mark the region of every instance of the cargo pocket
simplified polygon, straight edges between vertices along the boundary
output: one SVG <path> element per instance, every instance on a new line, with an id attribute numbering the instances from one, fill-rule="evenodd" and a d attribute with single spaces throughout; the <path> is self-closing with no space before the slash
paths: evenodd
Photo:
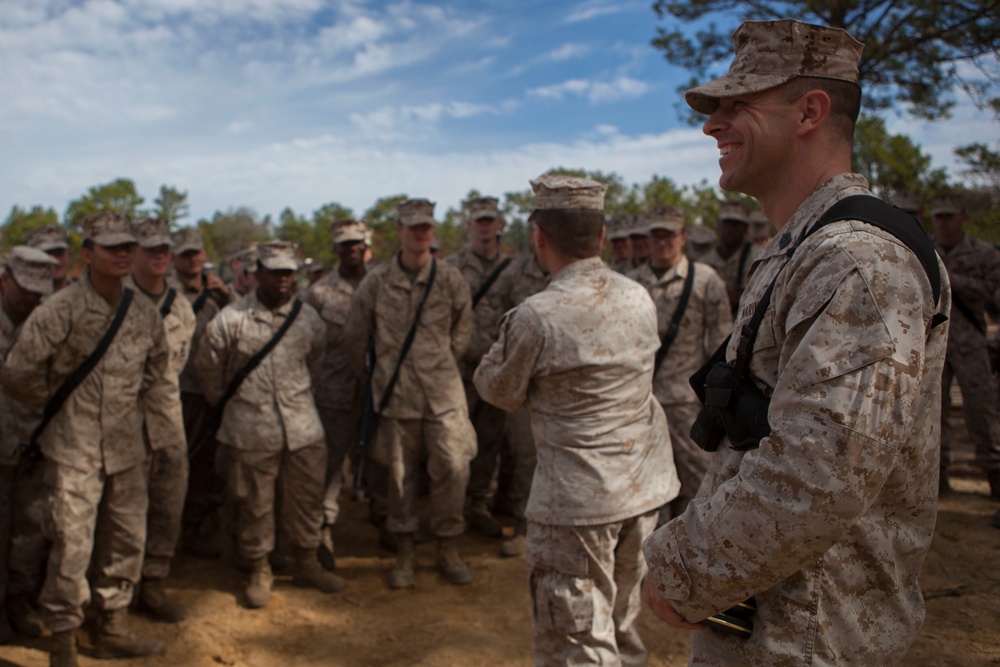
<path id="1" fill-rule="evenodd" d="M 526 558 L 530 573 L 529 580 L 532 598 L 534 620 L 539 630 L 561 635 L 589 633 L 593 626 L 594 614 L 593 581 L 588 574 L 588 555 L 571 526 L 552 526 L 530 523 L 528 529 Z"/>

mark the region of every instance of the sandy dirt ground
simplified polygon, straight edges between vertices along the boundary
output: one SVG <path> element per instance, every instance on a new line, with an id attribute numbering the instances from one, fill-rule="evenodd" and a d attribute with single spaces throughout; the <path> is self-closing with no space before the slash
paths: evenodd
<path id="1" fill-rule="evenodd" d="M 469 533 L 460 543 L 476 578 L 470 586 L 454 587 L 443 582 L 434 570 L 434 544 L 419 545 L 416 588 L 405 591 L 389 591 L 385 582 L 393 555 L 379 548 L 376 533 L 366 520 L 367 507 L 362 501 L 346 501 L 346 514 L 336 528 L 339 572 L 348 579 L 348 589 L 337 595 L 324 595 L 309 589 L 294 588 L 288 575 L 278 577 L 273 598 L 265 609 L 252 611 L 240 606 L 245 576 L 235 571 L 226 560 L 206 561 L 187 556 L 178 557 L 168 588 L 189 608 L 189 618 L 173 626 L 134 616 L 134 628 L 164 640 L 169 648 L 166 657 L 109 662 L 91 659 L 88 634 L 80 630 L 81 665 L 232 667 L 380 666 L 413 665 L 443 667 L 531 665 L 529 600 L 524 559 L 500 559 L 496 554 L 497 542 Z M 936 535 L 921 578 L 928 612 L 923 631 L 904 662 L 908 667 L 981 666 L 1000 664 L 1000 531 L 989 526 L 1000 504 L 989 499 L 985 479 L 967 463 L 972 454 L 965 442 L 952 469 L 954 493 L 941 498 Z M 687 633 L 664 626 L 645 609 L 639 624 L 654 667 L 686 666 L 689 641 Z M 12 645 L 0 646 L 0 667 L 41 667 L 48 665 L 47 638 L 33 640 L 16 639 Z"/>

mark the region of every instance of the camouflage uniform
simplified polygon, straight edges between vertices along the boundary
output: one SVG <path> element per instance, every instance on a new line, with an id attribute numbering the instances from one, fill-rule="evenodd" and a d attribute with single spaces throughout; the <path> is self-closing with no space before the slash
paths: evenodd
<path id="1" fill-rule="evenodd" d="M 728 258 L 724 258 L 719 254 L 718 247 L 713 248 L 698 259 L 698 261 L 707 264 L 715 269 L 726 285 L 730 293 L 738 293 L 745 288 L 748 274 L 752 265 L 761 254 L 761 248 L 748 241 Z M 745 251 L 746 252 L 746 260 L 740 263 Z M 741 263 L 744 270 L 740 272 Z"/>
<path id="2" fill-rule="evenodd" d="M 936 312 L 948 313 L 950 298 L 943 266 L 941 303 L 934 304 L 926 274 L 914 254 L 891 234 L 859 221 L 836 222 L 807 237 L 789 260 L 787 251 L 837 199 L 869 192 L 860 175 L 844 174 L 832 178 L 804 201 L 755 263 L 734 327 L 737 332 L 747 324 L 759 299 L 777 274 L 778 278 L 748 365 L 757 384 L 770 398 L 768 420 L 773 432 L 755 449 L 739 452 L 724 445 L 717 451 L 699 494 L 683 515 L 657 530 L 643 545 L 653 582 L 684 618 L 694 623 L 754 595 L 758 608 L 751 637 L 745 639 L 710 631 L 694 633 L 691 665 L 745 664 L 768 665 L 835 664 L 890 665 L 902 658 L 921 626 L 925 609 L 917 577 L 934 533 L 939 450 L 940 373 L 944 362 L 948 326 L 930 327 Z M 738 336 L 728 348 L 728 359 L 734 359 Z"/>
<path id="3" fill-rule="evenodd" d="M 355 372 L 356 363 L 349 355 L 349 349 L 343 334 L 352 298 L 357 288 L 335 270 L 312 285 L 302 299 L 316 309 L 326 326 L 326 352 L 318 372 L 315 392 L 317 405 L 324 429 L 328 452 L 328 468 L 324 507 L 324 524 L 331 525 L 335 523 L 339 514 L 339 496 L 343 483 L 343 464 L 347 455 L 358 442 L 362 393 L 359 379 Z"/>
<path id="4" fill-rule="evenodd" d="M 146 531 L 147 489 L 144 465 L 146 452 L 142 437 L 143 410 L 152 447 L 182 439 L 172 415 L 172 384 L 168 377 L 169 351 L 159 315 L 150 301 L 136 298 L 106 354 L 53 418 L 38 442 L 47 460 L 46 481 L 52 492 L 53 547 L 40 600 L 49 627 L 56 633 L 70 631 L 83 623 L 83 608 L 91 597 L 86 574 L 94 555 L 93 593 L 101 610 L 118 610 L 127 607 L 141 570 Z M 87 276 L 40 304 L 25 323 L 0 376 L 10 396 L 41 407 L 67 377 L 85 360 L 107 329 L 117 308 L 98 295 Z"/>
<path id="5" fill-rule="evenodd" d="M 314 402 L 312 370 L 318 368 L 323 356 L 325 329 L 322 319 L 311 306 L 304 304 L 297 318 L 274 349 L 252 371 L 226 405 L 216 440 L 226 446 L 229 495 L 239 503 L 238 541 L 241 555 L 254 562 L 263 559 L 275 548 L 275 484 L 280 479 L 282 490 L 282 531 L 294 548 L 315 550 L 320 540 L 326 457 L 323 428 Z M 261 303 L 255 291 L 223 309 L 208 325 L 193 363 L 208 401 L 217 406 L 234 375 L 267 343 L 288 317 L 293 300 L 272 311 Z"/>
<path id="6" fill-rule="evenodd" d="M 459 362 L 459 366 L 467 399 L 469 415 L 475 430 L 477 442 L 477 453 L 470 465 L 468 492 L 474 503 L 478 501 L 488 506 L 494 494 L 493 484 L 501 452 L 504 446 L 505 412 L 481 399 L 472 382 L 472 377 L 479 362 L 497 338 L 497 325 L 504 311 L 495 282 L 472 310 L 474 323 L 469 346 Z M 484 260 L 467 247 L 448 258 L 447 262 L 458 269 L 469 285 L 470 293 L 475 294 L 504 258 L 499 254 L 492 260 Z M 508 265 L 497 279 L 512 268 Z"/>
<path id="7" fill-rule="evenodd" d="M 694 497 L 713 456 L 696 445 L 690 438 L 690 429 L 700 409 L 700 403 L 689 382 L 690 376 L 699 369 L 723 342 L 732 329 L 731 311 L 725 285 L 713 268 L 695 261 L 692 290 L 677 335 L 653 380 L 654 394 L 666 413 L 677 471 L 681 484 L 681 495 L 677 497 L 685 504 Z M 628 275 L 647 289 L 657 308 L 658 329 L 661 340 L 666 333 L 681 296 L 690 261 L 684 257 L 658 279 L 648 263 Z"/>
<path id="8" fill-rule="evenodd" d="M 526 557 L 533 603 L 532 630 L 535 665 L 645 664 L 645 650 L 636 627 L 640 606 L 640 584 L 646 572 L 639 546 L 655 525 L 657 508 L 676 496 L 679 485 L 673 465 L 665 416 L 650 390 L 653 356 L 659 345 L 655 307 L 643 287 L 612 271 L 598 256 L 570 263 L 554 275 L 549 286 L 504 316 L 499 339 L 484 358 L 474 378 L 483 398 L 509 411 L 527 406 L 539 456 L 527 510 Z M 602 208 L 605 186 L 583 179 L 548 174 L 533 182 L 538 208 Z"/>
<path id="9" fill-rule="evenodd" d="M 387 529 L 393 533 L 412 534 L 417 530 L 416 485 L 421 453 L 426 451 L 428 472 L 431 478 L 432 532 L 439 538 L 455 537 L 464 531 L 463 503 L 469 475 L 469 462 L 476 453 L 476 437 L 468 417 L 466 401 L 457 362 L 466 350 L 472 330 L 471 298 L 469 288 L 458 269 L 438 260 L 435 281 L 422 312 L 411 349 L 401 367 L 398 382 L 377 427 L 373 443 L 373 457 L 389 466 L 388 513 Z M 369 336 L 374 336 L 376 361 L 371 387 L 376 407 L 384 394 L 419 302 L 423 298 L 431 267 L 430 261 L 420 270 L 412 284 L 401 268 L 399 254 L 369 272 L 358 288 L 348 319 L 345 337 L 351 347 L 351 358 L 360 365 Z"/>
<path id="10" fill-rule="evenodd" d="M 947 268 L 954 295 L 967 305 L 976 319 L 975 323 L 952 302 L 947 355 L 942 379 L 941 452 L 941 469 L 944 476 L 951 458 L 951 441 L 953 433 L 948 416 L 952 379 L 957 379 L 962 394 L 965 419 L 976 453 L 976 463 L 986 470 L 993 496 L 1000 498 L 1000 407 L 988 355 L 984 309 L 988 303 L 1000 303 L 1000 252 L 988 243 L 965 234 L 961 242 L 949 250 L 937 243 L 937 250 Z"/>
<path id="11" fill-rule="evenodd" d="M 187 487 L 189 469 L 183 417 L 180 400 L 179 377 L 187 361 L 195 325 L 195 316 L 187 300 L 177 293 L 163 322 L 163 326 L 170 353 L 167 377 L 171 384 L 173 401 L 172 414 L 177 423 L 176 432 L 181 437 L 171 442 L 158 439 L 158 449 L 151 448 L 149 459 L 149 506 L 147 522 L 147 540 L 142 574 L 145 579 L 164 579 L 170 574 L 170 561 L 174 555 L 180 537 L 182 516 Z M 152 295 L 147 295 L 159 312 L 169 292 L 169 287 L 154 301 Z M 125 285 L 140 294 L 144 294 L 130 277 L 125 280 Z M 153 443 L 146 434 L 146 442 Z"/>

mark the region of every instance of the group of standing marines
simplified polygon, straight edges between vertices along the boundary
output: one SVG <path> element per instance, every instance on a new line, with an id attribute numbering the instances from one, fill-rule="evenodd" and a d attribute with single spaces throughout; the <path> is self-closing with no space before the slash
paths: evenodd
<path id="1" fill-rule="evenodd" d="M 346 586 L 329 568 L 346 462 L 358 440 L 371 440 L 355 457 L 382 541 L 397 552 L 388 586 L 408 589 L 415 584 L 418 498 L 426 478 L 439 574 L 452 585 L 473 579 L 455 544 L 468 522 L 490 536 L 504 534 L 493 513 L 501 493 L 517 523 L 500 554 L 527 558 L 535 662 L 539 665 L 644 664 L 646 653 L 635 626 L 642 598 L 665 623 L 696 631 L 691 665 L 894 664 L 903 658 L 924 617 L 917 576 L 933 535 L 937 494 L 947 488 L 947 390 L 954 376 L 962 389 L 969 426 L 993 496 L 1000 497 L 1000 430 L 995 379 L 989 375 L 984 307 L 1000 298 L 1000 252 L 962 232 L 965 210 L 950 200 L 932 205 L 933 243 L 915 222 L 875 205 L 863 177 L 850 173 L 851 138 L 860 103 L 858 68 L 862 45 L 841 30 L 784 20 L 745 23 L 734 35 L 736 58 L 728 74 L 685 94 L 721 150 L 722 188 L 755 196 L 778 234 L 748 241 L 749 214 L 724 204 L 717 248 L 697 251 L 679 208 L 650 210 L 624 237 L 610 225 L 615 267 L 603 263 L 605 185 L 554 173 L 534 179 L 533 249 L 511 260 L 500 253 L 498 200 L 484 196 L 466 203 L 469 247 L 442 262 L 433 255 L 433 203 L 413 198 L 397 205 L 398 254 L 369 268 L 370 231 L 361 220 L 341 220 L 331 227 L 339 268 L 300 293 L 295 244 L 270 240 L 234 257 L 232 285 L 204 272 L 205 250 L 196 229 L 170 234 L 167 221 L 106 212 L 84 221 L 81 280 L 66 285 L 66 242 L 59 229 L 43 229 L 5 257 L 0 318 L 2 541 L 3 640 L 11 635 L 6 616 L 25 635 L 53 631 L 52 666 L 76 666 L 76 635 L 91 599 L 98 613 L 94 653 L 99 657 L 158 655 L 167 647 L 127 626 L 130 603 L 167 622 L 187 614 L 163 586 L 179 541 L 200 556 L 218 557 L 217 528 L 225 527 L 238 565 L 248 573 L 244 602 L 253 609 L 269 603 L 279 540 L 291 558 L 293 583 L 333 594 Z M 765 429 L 750 443 L 732 436 L 742 427 L 741 395 L 759 395 L 765 407 Z M 731 439 L 712 445 L 691 427 L 717 417 Z M 687 382 L 705 364 L 736 382 L 721 394 L 716 381 Z"/>

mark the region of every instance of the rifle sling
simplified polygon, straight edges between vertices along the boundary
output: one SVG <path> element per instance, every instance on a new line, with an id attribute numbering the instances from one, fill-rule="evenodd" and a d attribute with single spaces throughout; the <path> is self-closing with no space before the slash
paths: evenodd
<path id="1" fill-rule="evenodd" d="M 197 315 L 205 304 L 209 296 L 209 289 L 203 289 L 203 290 L 192 304 L 192 308 L 195 315 Z"/>
<path id="2" fill-rule="evenodd" d="M 176 288 L 170 287 L 160 307 L 159 311 L 162 318 L 165 318 L 170 312 L 177 293 Z"/>
<path id="3" fill-rule="evenodd" d="M 472 298 L 472 308 L 475 309 L 478 304 L 499 277 L 502 272 L 511 264 L 512 259 L 508 257 L 503 260 L 491 273 L 480 287 Z"/>
<path id="4" fill-rule="evenodd" d="M 694 261 L 689 260 L 688 267 L 681 296 L 666 333 L 661 341 L 661 345 L 655 356 L 654 372 L 655 376 L 679 332 L 679 326 L 687 308 L 692 290 L 695 270 Z"/>

